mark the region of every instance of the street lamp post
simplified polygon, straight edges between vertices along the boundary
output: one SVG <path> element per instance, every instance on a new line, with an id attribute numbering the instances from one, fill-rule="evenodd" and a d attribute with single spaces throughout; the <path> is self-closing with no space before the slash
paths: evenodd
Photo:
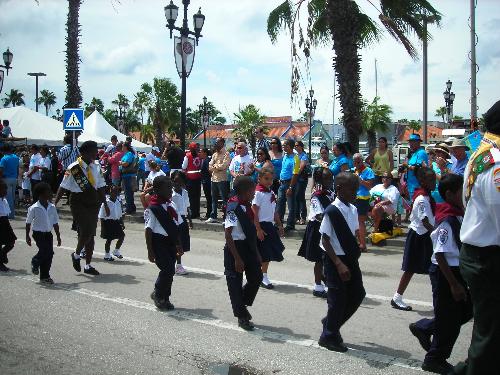
<path id="1" fill-rule="evenodd" d="M 209 124 L 209 120 L 207 106 L 207 98 L 205 97 L 203 97 L 203 104 L 201 105 L 202 113 L 203 134 L 204 148 L 206 148 L 207 147 L 206 142 L 206 132 Z"/>
<path id="2" fill-rule="evenodd" d="M 314 96 L 314 91 L 311 86 L 311 88 L 309 91 L 309 97 L 306 97 L 305 102 L 309 115 L 309 140 L 308 138 L 309 146 L 308 154 L 309 158 L 309 162 L 312 163 L 312 133 L 313 119 L 317 105 L 317 100 L 313 98 Z"/>
<path id="3" fill-rule="evenodd" d="M 201 9 L 193 16 L 194 32 L 189 29 L 188 25 L 187 12 L 190 0 L 182 0 L 183 6 L 183 22 L 182 27 L 176 27 L 175 23 L 178 15 L 179 7 L 174 4 L 172 0 L 169 5 L 164 7 L 165 14 L 167 21 L 166 27 L 170 30 L 170 38 L 172 38 L 172 33 L 174 29 L 180 32 L 180 41 L 175 43 L 174 54 L 175 52 L 177 69 L 182 82 L 181 97 L 181 115 L 180 142 L 181 148 L 185 150 L 186 124 L 186 81 L 191 71 L 192 66 L 194 62 L 194 50 L 193 39 L 188 36 L 193 35 L 197 46 L 199 38 L 202 37 L 201 32 L 206 17 L 201 13 Z"/>
<path id="4" fill-rule="evenodd" d="M 8 47 L 7 49 L 3 54 L 3 60 L 5 65 L 0 65 L 1 68 L 5 68 L 6 69 L 7 77 L 9 69 L 12 69 L 11 65 L 13 57 L 12 51 L 11 53 Z"/>
<path id="5" fill-rule="evenodd" d="M 36 96 L 35 100 L 36 106 L 36 112 L 38 112 L 38 78 L 42 76 L 46 76 L 46 74 L 44 73 L 38 72 L 40 73 L 27 73 L 28 76 L 34 76 L 36 81 Z"/>
<path id="6" fill-rule="evenodd" d="M 453 103 L 455 99 L 455 95 L 456 94 L 451 91 L 452 85 L 452 83 L 449 79 L 446 83 L 446 91 L 444 91 L 443 95 L 445 100 L 445 104 L 447 112 L 447 121 L 450 126 L 452 121 L 453 115 Z"/>

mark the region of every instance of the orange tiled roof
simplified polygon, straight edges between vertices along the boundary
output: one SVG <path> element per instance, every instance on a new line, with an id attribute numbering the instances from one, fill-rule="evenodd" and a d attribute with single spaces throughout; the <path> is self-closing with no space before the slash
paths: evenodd
<path id="1" fill-rule="evenodd" d="M 433 126 L 428 125 L 427 128 L 428 139 L 439 137 L 441 137 L 443 129 Z M 407 128 L 404 133 L 400 136 L 398 141 L 400 142 L 404 142 L 408 140 L 409 136 L 414 133 L 420 135 L 423 139 L 423 128 L 417 131 L 413 131 L 412 129 Z"/>

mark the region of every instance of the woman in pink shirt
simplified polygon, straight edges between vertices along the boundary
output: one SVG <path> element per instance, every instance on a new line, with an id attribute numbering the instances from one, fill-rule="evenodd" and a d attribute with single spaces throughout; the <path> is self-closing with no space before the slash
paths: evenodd
<path id="1" fill-rule="evenodd" d="M 108 159 L 108 164 L 110 165 L 111 169 L 111 176 L 112 184 L 118 186 L 120 185 L 120 169 L 119 171 L 120 162 L 125 153 L 122 150 L 122 146 L 123 144 L 124 143 L 120 142 L 116 144 L 115 149 L 115 153 L 111 156 Z"/>

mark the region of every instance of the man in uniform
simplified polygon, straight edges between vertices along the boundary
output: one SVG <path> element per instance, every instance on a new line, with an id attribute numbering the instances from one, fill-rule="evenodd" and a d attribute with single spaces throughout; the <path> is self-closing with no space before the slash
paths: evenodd
<path id="1" fill-rule="evenodd" d="M 484 114 L 486 132 L 477 151 L 472 155 L 465 170 L 464 183 L 464 202 L 466 210 L 460 233 L 460 237 L 463 244 L 460 255 L 460 270 L 470 290 L 474 313 L 474 323 L 471 343 L 468 354 L 468 361 L 456 367 L 453 373 L 467 375 L 491 375 L 500 373 L 497 361 L 500 348 L 500 100 Z"/>
<path id="2" fill-rule="evenodd" d="M 66 191 L 70 192 L 70 207 L 74 221 L 78 229 L 78 240 L 76 251 L 71 256 L 73 267 L 77 272 L 81 272 L 80 259 L 80 251 L 85 248 L 86 265 L 84 269 L 84 273 L 94 275 L 100 274 L 91 264 L 94 247 L 94 237 L 96 233 L 98 218 L 98 214 L 101 204 L 104 203 L 106 214 L 109 215 L 109 208 L 105 199 L 105 181 L 100 166 L 96 160 L 98 152 L 97 142 L 92 141 L 86 141 L 81 145 L 80 150 L 81 155 L 77 160 L 69 166 L 61 183 L 55 201 L 55 206 Z"/>

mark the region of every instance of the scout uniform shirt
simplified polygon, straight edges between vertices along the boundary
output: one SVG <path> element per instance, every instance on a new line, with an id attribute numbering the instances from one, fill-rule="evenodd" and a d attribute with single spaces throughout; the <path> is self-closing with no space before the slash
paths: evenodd
<path id="1" fill-rule="evenodd" d="M 224 223 L 224 227 L 227 228 L 231 227 L 233 228 L 231 233 L 233 240 L 237 241 L 238 240 L 245 240 L 246 238 L 241 225 L 234 211 L 228 211 L 226 215 L 226 218 Z M 241 209 L 245 212 L 246 212 L 246 207 L 242 205 L 240 205 Z"/>
<path id="2" fill-rule="evenodd" d="M 85 188 L 85 179 L 79 175 L 79 168 L 83 173 L 83 174 L 95 190 L 107 186 L 101 170 L 99 163 L 95 161 L 88 165 L 81 159 L 81 163 L 77 161 L 69 165 L 69 166 L 60 185 L 63 188 L 73 193 L 82 193 Z M 90 172 L 91 178 L 88 177 Z"/>
<path id="3" fill-rule="evenodd" d="M 106 201 L 111 215 L 107 216 L 106 213 L 104 203 L 101 205 L 98 216 L 99 219 L 112 220 L 118 220 L 122 219 L 123 215 L 123 211 L 122 200 L 118 197 L 117 196 L 114 202 L 111 200 L 109 195 L 106 195 Z"/>
<path id="4" fill-rule="evenodd" d="M 165 229 L 160 223 L 160 222 L 153 213 L 149 207 L 144 212 L 145 225 L 145 229 L 150 228 L 153 233 L 161 235 L 167 238 L 168 234 Z M 168 208 L 174 209 L 177 212 L 175 204 L 170 202 L 160 205 L 167 213 Z M 171 218 L 177 226 L 183 223 L 183 218 L 179 215 L 177 215 L 177 221 L 175 218 Z"/>
<path id="5" fill-rule="evenodd" d="M 274 217 L 276 206 L 276 197 L 273 191 L 266 192 L 264 191 L 256 191 L 251 205 L 255 205 L 259 207 L 259 213 L 258 222 L 269 222 L 273 224 L 275 223 Z"/>
<path id="6" fill-rule="evenodd" d="M 325 210 L 325 209 L 322 204 L 319 197 L 315 195 L 314 194 L 311 198 L 310 209 L 308 217 L 308 221 L 317 221 L 316 216 L 319 215 L 323 215 Z M 329 191 L 326 195 L 326 196 L 329 201 L 329 202 L 333 202 L 334 198 L 334 193 Z"/>

